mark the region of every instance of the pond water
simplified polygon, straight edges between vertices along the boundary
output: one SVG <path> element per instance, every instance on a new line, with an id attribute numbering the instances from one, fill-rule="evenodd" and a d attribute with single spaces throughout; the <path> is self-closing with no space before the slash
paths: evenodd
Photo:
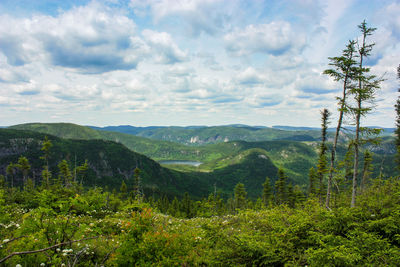
<path id="1" fill-rule="evenodd" d="M 170 164 L 184 165 L 188 165 L 197 167 L 201 165 L 203 163 L 201 162 L 195 161 L 179 160 L 163 160 L 158 162 L 161 164 L 167 164 L 172 165 Z"/>

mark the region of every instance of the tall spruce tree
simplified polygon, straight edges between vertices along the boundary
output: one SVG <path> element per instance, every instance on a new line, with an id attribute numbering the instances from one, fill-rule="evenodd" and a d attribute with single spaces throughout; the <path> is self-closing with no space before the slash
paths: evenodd
<path id="1" fill-rule="evenodd" d="M 120 187 L 120 191 L 121 197 L 122 199 L 126 199 L 127 197 L 127 186 L 124 180 L 123 179 Z"/>
<path id="2" fill-rule="evenodd" d="M 193 209 L 192 200 L 191 200 L 188 192 L 185 192 L 182 200 L 181 203 L 182 212 L 183 212 L 186 218 L 190 218 L 193 217 Z"/>
<path id="3" fill-rule="evenodd" d="M 245 187 L 243 183 L 239 183 L 235 186 L 234 191 L 234 203 L 235 209 L 242 209 L 247 207 L 247 199 L 246 201 L 247 193 Z"/>
<path id="4" fill-rule="evenodd" d="M 396 123 L 395 136 L 397 152 L 396 157 L 397 168 L 400 175 L 400 96 L 398 96 L 397 101 L 395 105 L 396 117 Z M 397 77 L 400 81 L 400 63 L 397 69 Z M 399 87 L 398 92 L 400 92 L 400 88 Z"/>
<path id="5" fill-rule="evenodd" d="M 17 167 L 22 173 L 23 177 L 23 184 L 25 184 L 28 178 L 28 174 L 31 168 L 31 167 L 27 158 L 23 156 L 22 156 L 18 158 L 18 163 L 13 166 Z"/>
<path id="6" fill-rule="evenodd" d="M 364 61 L 371 53 L 374 43 L 367 43 L 367 37 L 372 35 L 376 28 L 369 28 L 365 20 L 358 26 L 362 34 L 360 42 L 358 42 L 358 64 L 356 78 L 358 84 L 350 91 L 353 96 L 356 104 L 350 108 L 351 111 L 354 118 L 355 130 L 355 136 L 353 141 L 354 149 L 354 160 L 353 173 L 352 190 L 351 207 L 356 207 L 356 201 L 358 181 L 359 153 L 359 149 L 361 142 L 361 132 L 364 130 L 361 127 L 361 118 L 371 112 L 374 107 L 375 93 L 380 87 L 381 79 L 379 79 L 374 75 L 369 74 L 370 68 L 364 66 Z"/>
<path id="7" fill-rule="evenodd" d="M 270 180 L 269 177 L 266 177 L 266 179 L 264 183 L 263 184 L 263 191 L 262 198 L 263 204 L 266 208 L 267 207 L 270 205 L 272 198 L 272 189 L 270 184 Z"/>
<path id="8" fill-rule="evenodd" d="M 341 130 L 344 116 L 348 111 L 347 102 L 347 96 L 349 91 L 354 85 L 354 80 L 356 72 L 355 47 L 356 42 L 354 40 L 350 40 L 345 48 L 342 53 L 341 57 L 331 57 L 327 58 L 332 62 L 328 64 L 334 68 L 328 69 L 324 71 L 324 74 L 331 76 L 336 81 L 342 83 L 342 97 L 337 97 L 339 109 L 338 107 L 339 115 L 338 122 L 336 128 L 331 154 L 330 163 L 327 186 L 326 206 L 329 210 L 330 204 L 330 200 L 331 196 L 333 175 L 335 169 L 335 165 L 337 145 Z"/>
<path id="9" fill-rule="evenodd" d="M 142 201 L 143 197 L 143 193 L 141 184 L 140 169 L 136 167 L 134 170 L 134 189 L 133 191 L 135 199 L 140 203 Z"/>
<path id="10" fill-rule="evenodd" d="M 308 195 L 310 196 L 315 194 L 316 192 L 316 184 L 315 184 L 317 179 L 317 175 L 314 167 L 311 167 L 309 171 L 309 180 Z"/>
<path id="11" fill-rule="evenodd" d="M 10 163 L 7 167 L 6 170 L 6 174 L 8 178 L 9 176 L 10 183 L 10 187 L 13 188 L 14 186 L 14 182 L 16 170 L 16 167 L 14 163 Z"/>
<path id="12" fill-rule="evenodd" d="M 279 205 L 283 204 L 287 202 L 287 194 L 288 196 L 287 189 L 287 177 L 285 174 L 283 169 L 279 167 L 277 175 L 278 177 L 277 181 L 275 183 L 276 199 L 276 203 Z"/>
<path id="13" fill-rule="evenodd" d="M 287 189 L 287 202 L 289 206 L 289 207 L 294 208 L 295 208 L 296 199 L 296 195 L 294 191 L 293 185 L 292 184 L 288 184 Z"/>
<path id="14" fill-rule="evenodd" d="M 49 165 L 50 149 L 53 146 L 51 142 L 48 138 L 49 137 L 45 136 L 45 140 L 43 142 L 41 149 L 44 153 L 44 155 L 39 158 L 43 159 L 45 161 L 47 170 L 49 169 Z"/>
<path id="15" fill-rule="evenodd" d="M 362 174 L 362 178 L 360 188 L 361 193 L 364 191 L 369 179 L 371 172 L 372 174 L 372 169 L 373 167 L 371 163 L 372 163 L 372 153 L 367 150 L 364 153 L 364 164 Z"/>
<path id="16" fill-rule="evenodd" d="M 67 161 L 64 159 L 58 164 L 59 172 L 59 180 L 60 182 L 64 182 L 65 187 L 69 188 L 71 185 L 72 179 L 72 175 Z"/>
<path id="17" fill-rule="evenodd" d="M 322 205 L 322 201 L 324 192 L 324 181 L 323 183 L 325 173 L 327 172 L 327 156 L 326 158 L 327 146 L 326 142 L 327 140 L 327 132 L 329 121 L 330 113 L 327 109 L 323 109 L 321 113 L 321 141 L 318 161 L 317 170 L 317 175 L 319 182 L 318 194 L 320 202 Z"/>

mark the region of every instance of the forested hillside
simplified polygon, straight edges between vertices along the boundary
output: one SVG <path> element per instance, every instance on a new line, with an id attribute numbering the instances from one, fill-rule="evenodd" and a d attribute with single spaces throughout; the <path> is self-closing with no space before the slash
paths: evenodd
<path id="1" fill-rule="evenodd" d="M 73 176 L 73 170 L 87 161 L 88 169 L 83 177 L 76 178 L 84 187 L 93 186 L 107 187 L 111 190 L 120 188 L 122 181 L 132 188 L 134 170 L 137 166 L 141 171 L 142 185 L 145 195 L 149 196 L 158 197 L 165 195 L 171 197 L 181 197 L 185 192 L 189 192 L 192 197 L 198 198 L 205 197 L 214 190 L 214 184 L 219 192 L 224 198 L 230 197 L 234 186 L 239 182 L 245 183 L 249 190 L 249 196 L 254 199 L 261 196 L 261 186 L 267 175 L 274 183 L 277 168 L 271 161 L 266 151 L 242 147 L 238 155 L 211 171 L 190 170 L 184 172 L 172 170 L 161 166 L 156 162 L 142 155 L 138 154 L 115 142 L 99 140 L 85 140 L 63 139 L 48 135 L 49 139 L 53 144 L 49 157 L 49 169 L 56 178 L 59 174 L 59 164 L 62 160 L 66 161 Z M 28 131 L 7 129 L 0 129 L 1 150 L 0 155 L 0 173 L 7 177 L 7 166 L 11 163 L 17 164 L 19 158 L 23 156 L 27 158 L 31 165 L 29 175 L 37 185 L 42 182 L 42 169 L 44 162 L 40 159 L 41 145 L 47 135 Z M 22 185 L 22 175 L 15 174 L 14 186 Z"/>
<path id="2" fill-rule="evenodd" d="M 175 171 L 167 169 L 147 157 L 134 152 L 115 142 L 99 140 L 80 140 L 62 139 L 52 136 L 48 136 L 53 145 L 50 151 L 49 158 L 49 169 L 55 180 L 58 176 L 60 171 L 58 165 L 62 160 L 66 161 L 74 180 L 86 187 L 98 186 L 105 187 L 112 189 L 119 189 L 123 180 L 130 187 L 133 183 L 132 179 L 134 169 L 138 167 L 141 171 L 141 175 L 143 183 L 143 189 L 147 195 L 154 194 L 158 196 L 163 195 L 176 196 L 183 195 L 184 191 L 188 191 L 195 196 L 199 197 L 207 194 L 208 190 L 208 185 L 198 179 L 194 176 L 183 175 Z M 42 182 L 42 170 L 44 162 L 40 159 L 41 151 L 41 147 L 45 139 L 45 135 L 33 132 L 7 129 L 0 129 L 0 172 L 7 177 L 6 172 L 7 166 L 11 163 L 17 164 L 19 158 L 23 156 L 29 160 L 31 167 L 29 175 L 37 185 Z M 76 176 L 73 169 L 84 164 L 87 160 L 87 170 L 84 174 Z M 17 170 L 15 170 L 14 185 L 21 186 L 23 181 Z M 189 189 L 193 188 L 193 184 L 196 184 L 196 191 Z"/>
<path id="3" fill-rule="evenodd" d="M 208 127 L 204 126 L 174 127 L 143 127 L 123 126 L 91 127 L 98 130 L 126 133 L 138 136 L 159 140 L 175 142 L 187 145 L 199 145 L 219 143 L 224 142 L 241 140 L 250 142 L 257 141 L 288 140 L 305 141 L 317 141 L 320 137 L 319 131 L 311 130 L 286 131 L 278 129 L 265 127 L 255 127 L 243 125 L 229 125 L 227 126 L 212 126 Z"/>
<path id="4" fill-rule="evenodd" d="M 241 158 L 241 153 L 249 149 L 256 148 L 261 148 L 272 161 L 275 166 L 284 168 L 287 172 L 291 181 L 295 184 L 303 185 L 304 190 L 308 181 L 308 172 L 311 167 L 316 165 L 317 161 L 318 147 L 318 142 L 312 141 L 308 142 L 279 140 L 258 142 L 232 141 L 193 147 L 173 142 L 160 141 L 116 132 L 100 131 L 96 131 L 86 127 L 67 123 L 33 123 L 13 126 L 8 128 L 29 130 L 58 136 L 64 138 L 83 139 L 87 140 L 92 139 L 98 139 L 109 140 L 120 143 L 135 152 L 143 154 L 155 160 L 192 160 L 204 163 L 196 168 L 192 168 L 185 166 L 165 166 L 176 170 L 194 172 L 211 172 L 219 168 L 225 167 L 230 168 L 229 166 L 235 164 L 235 159 Z M 380 145 L 366 144 L 364 148 L 374 152 L 373 161 L 373 172 L 375 176 L 380 174 L 388 176 L 393 175 L 394 171 L 393 167 L 394 165 L 393 158 L 396 151 L 393 137 L 384 137 Z M 343 161 L 347 150 L 346 143 L 340 143 L 338 146 L 338 157 Z M 263 176 L 256 179 L 262 180 Z"/>

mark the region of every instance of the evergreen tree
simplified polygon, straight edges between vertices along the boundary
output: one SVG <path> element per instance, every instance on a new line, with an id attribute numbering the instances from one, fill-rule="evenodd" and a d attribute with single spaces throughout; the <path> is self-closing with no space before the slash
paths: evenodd
<path id="1" fill-rule="evenodd" d="M 72 177 L 72 175 L 70 169 L 66 160 L 62 160 L 58 165 L 59 171 L 59 181 L 64 183 L 65 187 L 67 188 L 71 187 Z"/>
<path id="2" fill-rule="evenodd" d="M 22 156 L 18 158 L 18 163 L 13 166 L 17 167 L 22 173 L 23 177 L 23 184 L 25 184 L 27 180 L 29 171 L 30 171 L 31 167 L 27 158 L 23 156 Z"/>
<path id="3" fill-rule="evenodd" d="M 327 156 L 326 158 L 327 147 L 326 143 L 327 139 L 327 132 L 329 120 L 330 112 L 326 109 L 324 109 L 321 113 L 322 118 L 321 119 L 321 128 L 322 126 L 321 134 L 321 138 L 322 138 L 320 146 L 318 162 L 317 169 L 317 175 L 319 182 L 318 194 L 321 205 L 322 204 L 322 200 L 324 193 L 324 184 L 323 182 L 325 173 L 328 171 L 327 168 Z"/>
<path id="4" fill-rule="evenodd" d="M 174 197 L 173 201 L 172 201 L 170 206 L 169 204 L 168 212 L 171 216 L 180 217 L 180 204 L 178 199 L 176 198 L 178 197 Z"/>
<path id="5" fill-rule="evenodd" d="M 49 162 L 50 148 L 53 146 L 51 142 L 48 138 L 49 137 L 45 136 L 45 140 L 43 142 L 41 150 L 44 152 L 44 155 L 40 157 L 41 159 L 45 160 L 46 166 L 48 171 L 49 167 Z"/>
<path id="6" fill-rule="evenodd" d="M 81 165 L 76 167 L 74 171 L 75 175 L 74 180 L 75 178 L 75 183 L 77 178 L 78 180 L 80 177 L 80 183 L 82 186 L 87 170 L 88 172 L 89 167 L 88 162 L 89 161 L 85 160 L 84 164 Z"/>
<path id="7" fill-rule="evenodd" d="M 246 201 L 247 193 L 243 183 L 239 183 L 235 186 L 234 191 L 234 205 L 235 209 L 242 209 L 247 207 L 246 203 L 248 202 Z"/>
<path id="8" fill-rule="evenodd" d="M 340 133 L 342 126 L 344 115 L 348 113 L 347 100 L 348 91 L 355 85 L 353 83 L 356 72 L 355 48 L 356 41 L 350 40 L 348 44 L 340 57 L 331 57 L 328 59 L 332 62 L 329 65 L 334 67 L 334 69 L 329 69 L 324 71 L 324 73 L 334 78 L 334 80 L 342 82 L 342 96 L 337 98 L 338 102 L 338 106 L 339 116 L 334 139 L 331 154 L 330 164 L 327 187 L 326 206 L 329 210 L 331 196 L 332 184 L 333 175 L 335 167 L 336 153 L 337 145 Z"/>
<path id="9" fill-rule="evenodd" d="M 296 203 L 301 203 L 305 201 L 306 199 L 306 197 L 301 188 L 299 185 L 295 185 L 293 191 L 295 197 Z"/>
<path id="10" fill-rule="evenodd" d="M 266 177 L 266 179 L 264 183 L 263 182 L 263 187 L 262 202 L 264 206 L 264 207 L 268 207 L 270 205 L 272 198 L 272 189 L 270 184 L 270 180 L 269 177 Z"/>
<path id="11" fill-rule="evenodd" d="M 314 168 L 315 167 L 311 167 L 309 171 L 309 181 L 308 194 L 310 195 L 314 195 L 316 192 L 316 183 L 315 185 L 317 178 L 317 174 Z"/>
<path id="12" fill-rule="evenodd" d="M 51 142 L 48 138 L 49 137 L 45 136 L 45 140 L 43 142 L 41 150 L 44 152 L 44 155 L 39 158 L 43 159 L 45 161 L 45 165 L 43 170 L 42 171 L 42 185 L 49 189 L 51 177 L 51 173 L 49 169 L 49 162 L 50 148 L 52 147 L 52 143 Z"/>
<path id="13" fill-rule="evenodd" d="M 143 197 L 143 193 L 141 185 L 140 169 L 136 167 L 134 170 L 134 190 L 133 190 L 135 198 L 139 203 L 142 201 Z"/>
<path id="14" fill-rule="evenodd" d="M 228 213 L 234 213 L 235 211 L 235 203 L 234 199 L 230 198 L 228 198 L 227 201 L 227 209 Z"/>
<path id="15" fill-rule="evenodd" d="M 296 196 L 294 192 L 293 186 L 292 184 L 288 184 L 287 188 L 288 194 L 287 199 L 289 200 L 287 200 L 289 207 L 294 208 L 295 208 L 296 198 Z"/>
<path id="16" fill-rule="evenodd" d="M 373 167 L 371 163 L 372 163 L 372 153 L 367 150 L 366 150 L 364 154 L 364 164 L 362 173 L 362 177 L 360 189 L 361 193 L 364 191 L 369 179 L 371 172 L 372 174 L 372 169 Z"/>
<path id="17" fill-rule="evenodd" d="M 182 211 L 186 216 L 184 217 L 191 218 L 193 216 L 192 207 L 192 200 L 191 200 L 189 195 L 188 192 L 185 192 L 181 203 Z"/>
<path id="18" fill-rule="evenodd" d="M 358 43 L 358 65 L 356 78 L 358 82 L 358 85 L 351 89 L 351 93 L 354 97 L 355 105 L 350 108 L 354 118 L 355 128 L 355 137 L 353 141 L 354 149 L 354 158 L 353 173 L 352 190 L 351 207 L 356 207 L 356 200 L 358 181 L 359 149 L 362 129 L 361 126 L 361 117 L 363 117 L 370 113 L 374 106 L 375 93 L 380 87 L 380 83 L 383 79 L 377 79 L 375 75 L 369 75 L 370 69 L 364 66 L 364 59 L 369 56 L 375 43 L 367 44 L 367 37 L 373 34 L 376 28 L 367 27 L 367 23 L 364 21 L 358 26 L 362 34 L 361 43 Z"/>
<path id="19" fill-rule="evenodd" d="M 11 189 L 12 188 L 14 187 L 14 182 L 16 170 L 16 168 L 15 164 L 11 163 L 7 166 L 6 170 L 6 174 L 8 178 L 9 177 Z"/>
<path id="20" fill-rule="evenodd" d="M 157 205 L 157 207 L 160 211 L 160 212 L 164 213 L 168 212 L 169 206 L 169 200 L 167 196 L 165 195 L 164 195 L 158 199 L 157 202 L 156 207 Z"/>
<path id="21" fill-rule="evenodd" d="M 6 177 L 4 175 L 0 175 L 0 189 L 2 189 L 6 188 Z"/>
<path id="22" fill-rule="evenodd" d="M 124 199 L 126 199 L 128 190 L 127 191 L 127 186 L 124 180 L 123 179 L 120 187 L 121 198 Z"/>
<path id="23" fill-rule="evenodd" d="M 43 186 L 47 189 L 49 189 L 50 185 L 51 178 L 52 176 L 50 171 L 49 171 L 47 166 L 46 165 L 44 169 L 43 169 L 41 174 L 42 178 L 42 186 Z"/>
<path id="24" fill-rule="evenodd" d="M 34 192 L 35 186 L 34 182 L 31 178 L 27 178 L 26 183 L 24 185 L 24 191 L 31 194 Z"/>
<path id="25" fill-rule="evenodd" d="M 277 174 L 278 178 L 275 184 L 276 198 L 276 202 L 279 206 L 280 205 L 287 202 L 287 178 L 282 168 L 279 168 Z"/>
<path id="26" fill-rule="evenodd" d="M 397 101 L 395 105 L 396 116 L 396 120 L 395 139 L 397 151 L 396 156 L 397 168 L 400 174 L 400 96 L 398 96 Z M 400 63 L 397 69 L 397 77 L 400 81 Z M 399 87 L 398 92 L 400 92 L 400 88 Z"/>

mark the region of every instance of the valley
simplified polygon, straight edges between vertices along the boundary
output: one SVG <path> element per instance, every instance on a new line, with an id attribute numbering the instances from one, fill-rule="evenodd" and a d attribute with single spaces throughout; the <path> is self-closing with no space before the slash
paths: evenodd
<path id="1" fill-rule="evenodd" d="M 308 185 L 308 173 L 311 167 L 316 166 L 318 153 L 318 141 L 298 141 L 285 139 L 297 139 L 304 136 L 304 131 L 278 130 L 283 135 L 271 134 L 276 129 L 255 128 L 247 127 L 240 125 L 239 130 L 248 136 L 255 131 L 264 130 L 264 136 L 259 133 L 258 138 L 264 141 L 252 141 L 238 140 L 225 142 L 222 138 L 219 143 L 198 145 L 186 145 L 181 143 L 151 139 L 127 133 L 112 131 L 96 130 L 90 127 L 64 123 L 47 124 L 43 123 L 33 123 L 13 126 L 9 127 L 10 130 L 40 132 L 43 139 L 46 134 L 56 136 L 67 142 L 111 142 L 127 148 L 134 153 L 142 154 L 148 158 L 147 162 L 153 162 L 144 170 L 144 184 L 147 194 L 154 195 L 166 194 L 172 196 L 180 196 L 186 191 L 195 197 L 205 197 L 214 190 L 214 184 L 224 198 L 228 198 L 231 194 L 234 187 L 238 182 L 244 183 L 251 198 L 258 198 L 261 194 L 262 184 L 267 176 L 273 185 L 275 183 L 277 168 L 283 168 L 288 176 L 290 183 L 297 185 L 305 192 Z M 375 151 L 373 159 L 373 175 L 393 175 L 393 156 L 395 152 L 393 141 L 390 137 L 383 137 L 383 143 L 377 148 L 369 146 L 370 150 Z M 113 166 L 114 170 L 100 174 L 102 178 L 96 183 L 102 186 L 107 185 L 114 189 L 119 187 L 123 176 L 128 182 L 135 166 L 135 159 L 129 163 L 119 161 L 119 165 Z M 236 128 L 232 126 L 217 126 L 210 129 L 190 127 L 186 130 L 197 136 L 203 134 L 207 131 L 213 135 L 225 136 L 221 133 L 233 132 Z M 156 180 L 159 179 L 186 181 L 181 188 L 165 187 Z M 339 157 L 343 159 L 346 147 L 339 146 L 338 153 Z M 307 130 L 308 135 L 318 138 L 319 131 L 315 130 Z M 127 160 L 125 155 L 117 155 L 115 151 L 113 156 L 107 158 Z M 165 127 L 148 127 L 145 131 L 155 131 L 155 129 L 169 129 Z M 74 151 L 67 152 L 71 165 Z M 105 160 L 101 158 L 92 158 L 96 164 Z M 178 127 L 171 127 L 180 134 L 184 130 Z M 80 161 L 87 159 L 87 155 L 83 154 L 78 157 Z M 158 170 L 164 177 L 155 177 L 159 175 L 150 169 Z M 130 129 L 134 127 L 125 126 L 117 129 Z M 3 172 L 8 158 L 3 160 Z M 88 185 L 93 184 L 93 180 L 88 179 Z M 211 135 L 207 135 L 203 138 L 209 139 Z M 171 139 L 177 140 L 178 136 Z"/>

